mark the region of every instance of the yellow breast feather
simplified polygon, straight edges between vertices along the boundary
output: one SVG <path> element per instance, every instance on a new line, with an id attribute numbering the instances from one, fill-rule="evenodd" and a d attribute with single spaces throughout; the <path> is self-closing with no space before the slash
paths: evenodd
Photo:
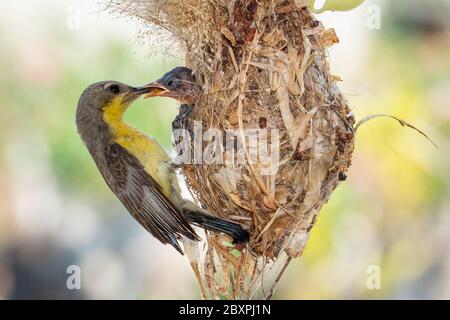
<path id="1" fill-rule="evenodd" d="M 176 178 L 174 173 L 170 172 L 168 165 L 170 158 L 158 142 L 135 128 L 127 124 L 123 120 L 123 114 L 128 106 L 121 105 L 120 101 L 113 101 L 104 108 L 104 120 L 109 127 L 111 131 L 114 141 L 123 147 L 137 158 L 145 168 L 146 172 L 154 178 L 161 187 L 167 197 L 172 198 L 171 180 Z"/>

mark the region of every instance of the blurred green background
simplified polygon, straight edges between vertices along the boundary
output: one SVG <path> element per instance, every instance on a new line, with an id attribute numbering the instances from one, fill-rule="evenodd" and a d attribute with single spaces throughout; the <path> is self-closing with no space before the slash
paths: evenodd
<path id="1" fill-rule="evenodd" d="M 88 84 L 101 80 L 112 79 L 135 85 L 147 83 L 182 62 L 175 57 L 177 49 L 166 52 L 171 45 L 156 34 L 149 39 L 137 22 L 108 16 L 95 1 L 84 0 L 42 1 L 21 0 L 13 2 L 0 1 L 0 96 L 2 114 L 0 118 L 0 299 L 33 298 L 123 298 L 168 299 L 199 298 L 198 290 L 187 260 L 146 233 L 130 216 L 107 188 L 77 134 L 73 118 L 78 97 Z M 290 265 L 276 292 L 275 299 L 301 299 L 342 298 L 437 299 L 450 298 L 450 139 L 450 1 L 401 0 L 397 1 L 379 1 L 373 0 L 351 12 L 322 14 L 320 18 L 326 26 L 335 28 L 341 40 L 340 44 L 330 49 L 331 69 L 344 80 L 340 85 L 353 107 L 357 120 L 374 113 L 387 113 L 400 117 L 422 129 L 440 146 L 438 150 L 418 134 L 387 119 L 377 119 L 362 127 L 358 132 L 355 154 L 348 181 L 338 188 L 322 212 L 303 256 Z M 177 105 L 167 98 L 139 102 L 126 115 L 127 121 L 158 139 L 169 151 L 171 147 L 170 123 L 177 113 Z M 66 288 L 67 268 L 71 265 L 80 265 L 82 273 L 82 290 L 70 290 Z M 381 271 L 381 288 L 372 290 L 367 287 L 368 272 L 374 265 Z M 374 28 L 371 19 L 378 9 L 381 15 L 381 29 Z"/>

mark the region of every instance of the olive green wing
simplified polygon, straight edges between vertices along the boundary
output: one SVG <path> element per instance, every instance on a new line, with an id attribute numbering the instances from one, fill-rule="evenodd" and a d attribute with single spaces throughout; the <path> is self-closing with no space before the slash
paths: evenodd
<path id="1" fill-rule="evenodd" d="M 178 208 L 169 200 L 153 177 L 146 172 L 144 167 L 137 158 L 120 145 L 116 143 L 111 143 L 105 151 L 107 168 L 108 168 L 109 177 L 105 177 L 110 187 L 118 197 L 131 214 L 143 227 L 164 244 L 168 243 L 175 247 L 180 253 L 183 253 L 177 241 L 183 236 L 193 240 L 199 240 L 199 238 L 179 208 Z"/>

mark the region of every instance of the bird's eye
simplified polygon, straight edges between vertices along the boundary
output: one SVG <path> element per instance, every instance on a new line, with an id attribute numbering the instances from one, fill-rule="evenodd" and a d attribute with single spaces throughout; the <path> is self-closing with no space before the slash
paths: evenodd
<path id="1" fill-rule="evenodd" d="M 120 89 L 119 85 L 115 84 L 114 84 L 110 86 L 109 87 L 110 92 L 115 93 L 113 94 L 117 94 L 120 93 Z"/>
<path id="2" fill-rule="evenodd" d="M 169 80 L 169 83 L 168 81 L 167 86 L 171 87 L 172 86 L 174 81 L 173 80 Z"/>

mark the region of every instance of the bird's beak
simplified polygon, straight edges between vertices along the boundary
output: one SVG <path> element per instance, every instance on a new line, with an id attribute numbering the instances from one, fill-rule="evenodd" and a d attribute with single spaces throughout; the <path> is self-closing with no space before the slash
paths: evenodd
<path id="1" fill-rule="evenodd" d="M 130 92 L 126 95 L 124 101 L 127 102 L 131 102 L 135 100 L 141 96 L 150 92 L 151 89 L 147 86 L 141 86 L 143 87 L 138 87 L 132 88 Z"/>
<path id="2" fill-rule="evenodd" d="M 151 89 L 150 87 L 146 86 L 140 86 L 142 87 L 138 87 L 133 89 L 133 93 L 139 96 L 145 94 L 149 93 Z"/>
<path id="3" fill-rule="evenodd" d="M 170 90 L 165 87 L 162 85 L 157 81 L 156 81 L 147 85 L 142 87 L 142 88 L 146 88 L 147 92 L 147 93 L 144 98 L 147 99 L 147 98 L 156 97 L 170 97 Z"/>

